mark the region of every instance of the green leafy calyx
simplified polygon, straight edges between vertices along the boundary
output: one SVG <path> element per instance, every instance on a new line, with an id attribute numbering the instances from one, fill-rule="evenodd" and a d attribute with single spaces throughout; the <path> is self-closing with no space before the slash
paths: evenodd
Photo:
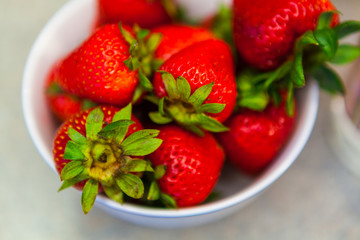
<path id="1" fill-rule="evenodd" d="M 166 171 L 166 166 L 164 165 L 159 165 L 155 167 L 154 172 L 150 173 L 152 175 L 150 178 L 150 183 L 148 192 L 146 200 L 149 201 L 156 202 L 156 201 L 160 203 L 163 206 L 167 208 L 171 208 L 172 209 L 177 208 L 177 204 L 175 199 L 171 196 L 161 191 L 161 190 L 159 186 L 158 181 L 160 179 L 165 175 Z"/>
<path id="2" fill-rule="evenodd" d="M 140 158 L 153 152 L 161 145 L 162 140 L 157 138 L 159 131 L 150 129 L 139 130 L 128 136 L 128 130 L 130 125 L 134 123 L 131 119 L 131 103 L 113 116 L 112 122 L 104 126 L 104 114 L 100 107 L 92 109 L 87 117 L 85 125 L 86 132 L 84 135 L 73 128 L 69 128 L 68 132 L 70 139 L 65 148 L 64 159 L 70 160 L 64 167 L 61 173 L 61 180 L 64 181 L 59 190 L 62 190 L 72 186 L 82 181 L 87 180 L 82 193 L 82 206 L 85 214 L 89 212 L 93 205 L 98 192 L 99 186 L 101 185 L 106 195 L 117 202 L 122 203 L 124 194 L 135 199 L 141 198 L 144 193 L 144 186 L 140 177 L 142 172 L 153 172 L 150 162 Z"/>
<path id="3" fill-rule="evenodd" d="M 229 129 L 212 117 L 207 114 L 216 114 L 221 112 L 225 108 L 225 104 L 213 103 L 204 103 L 210 94 L 212 90 L 214 83 L 210 83 L 200 87 L 191 94 L 191 88 L 189 82 L 181 76 L 176 79 L 169 73 L 161 70 L 162 77 L 165 87 L 168 96 L 162 98 L 157 101 L 158 105 L 158 111 L 149 113 L 150 118 L 157 124 L 166 124 L 174 121 L 186 129 L 191 131 L 201 136 L 204 134 L 203 130 L 214 132 L 221 132 L 226 131 Z"/>
<path id="4" fill-rule="evenodd" d="M 136 90 L 133 98 L 133 102 L 136 102 L 142 96 L 144 92 L 150 91 L 154 90 L 151 81 L 149 80 L 157 69 L 162 63 L 162 61 L 158 59 L 155 59 L 154 55 L 155 51 L 160 43 L 162 36 L 158 33 L 150 33 L 150 31 L 146 29 L 141 29 L 138 25 L 134 25 L 133 29 L 134 35 L 122 27 L 122 23 L 119 23 L 119 27 L 122 34 L 125 39 L 129 45 L 129 51 L 130 55 L 129 58 L 124 61 L 125 65 L 132 71 L 138 71 L 139 84 Z"/>

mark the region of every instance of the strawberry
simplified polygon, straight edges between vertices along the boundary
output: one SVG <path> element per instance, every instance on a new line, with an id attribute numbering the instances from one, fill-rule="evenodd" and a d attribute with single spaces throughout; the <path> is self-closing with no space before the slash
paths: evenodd
<path id="1" fill-rule="evenodd" d="M 53 113 L 60 121 L 64 121 L 82 110 L 85 110 L 95 106 L 97 104 L 91 101 L 66 92 L 58 85 L 53 77 L 54 71 L 48 79 L 46 83 L 45 90 L 47 102 L 50 108 Z"/>
<path id="2" fill-rule="evenodd" d="M 159 127 L 160 133 L 158 137 L 163 140 L 162 145 L 148 157 L 155 167 L 164 165 L 166 170 L 162 177 L 158 181 L 158 185 L 161 191 L 160 198 L 165 194 L 169 195 L 174 199 L 177 206 L 182 207 L 197 205 L 205 200 L 212 191 L 219 177 L 224 161 L 224 153 L 222 148 L 211 134 L 207 133 L 202 137 L 193 134 L 175 125 L 168 125 Z"/>
<path id="3" fill-rule="evenodd" d="M 109 104 L 119 106 L 124 106 L 133 100 L 135 101 L 140 95 L 138 89 L 141 88 L 149 89 L 151 84 L 147 77 L 152 74 L 152 56 L 160 37 L 155 35 L 148 36 L 149 31 L 134 27 L 134 34 L 129 27 L 115 24 L 110 24 L 100 28 L 60 63 L 59 70 L 55 75 L 56 80 L 62 89 L 68 92 L 91 100 L 95 102 Z"/>
<path id="4" fill-rule="evenodd" d="M 297 1 L 283 0 L 275 1 L 257 0 L 253 1 L 239 0 L 234 0 L 234 34 L 236 46 L 241 56 L 249 63 L 257 68 L 264 70 L 274 69 L 284 62 L 291 53 L 294 47 L 296 39 L 309 30 L 315 30 L 320 13 L 336 9 L 329 0 L 305 0 Z M 338 23 L 338 17 L 336 14 L 332 22 L 333 26 Z"/>
<path id="5" fill-rule="evenodd" d="M 285 103 L 283 100 L 280 105 L 276 105 L 273 103 L 269 104 L 265 110 L 261 111 L 256 111 L 248 109 L 243 109 L 233 115 L 227 120 L 225 124 L 230 130 L 226 132 L 218 134 L 218 138 L 225 150 L 228 160 L 236 166 L 240 170 L 249 174 L 257 174 L 270 164 L 283 148 L 290 136 L 294 128 L 296 120 L 296 105 L 294 108 L 294 114 L 290 117 L 286 112 Z"/>
<path id="6" fill-rule="evenodd" d="M 121 21 L 126 24 L 130 25 L 137 24 L 145 28 L 150 28 L 159 25 L 171 22 L 171 18 L 163 4 L 163 2 L 167 2 L 167 4 L 172 4 L 171 1 L 149 0 L 98 0 L 97 3 L 99 18 L 99 24 L 117 23 L 117 22 Z"/>
<path id="7" fill-rule="evenodd" d="M 141 158 L 149 154 L 159 147 L 162 141 L 156 137 L 159 132 L 158 130 L 142 129 L 142 125 L 131 113 L 131 104 L 121 109 L 111 106 L 103 105 L 95 108 L 80 112 L 64 122 L 58 129 L 55 135 L 53 153 L 55 165 L 63 183 L 59 190 L 73 186 L 82 191 L 82 205 L 84 213 L 88 213 L 94 203 L 97 193 L 104 191 L 106 195 L 117 202 L 122 203 L 124 194 L 136 199 L 141 198 L 144 192 L 144 186 L 140 178 L 141 172 L 148 171 L 153 171 L 149 163 Z"/>
<path id="8" fill-rule="evenodd" d="M 158 73 L 156 73 L 153 81 L 155 94 L 161 99 L 159 102 L 159 111 L 150 113 L 150 118 L 155 122 L 161 124 L 168 123 L 173 120 L 185 128 L 198 134 L 202 135 L 201 129 L 216 132 L 228 130 L 220 123 L 227 119 L 232 113 L 236 99 L 236 85 L 234 75 L 233 59 L 229 48 L 227 44 L 220 40 L 206 40 L 192 45 L 171 56 L 161 67 Z"/>
<path id="9" fill-rule="evenodd" d="M 162 36 L 161 42 L 159 44 L 155 52 L 155 58 L 164 60 L 164 61 L 174 54 L 187 47 L 197 42 L 198 42 L 210 39 L 215 39 L 215 36 L 208 30 L 204 28 L 200 27 L 193 26 L 181 24 L 169 24 L 167 25 L 160 26 L 153 29 L 152 30 L 153 33 L 160 33 Z"/>
<path id="10" fill-rule="evenodd" d="M 338 16 L 333 5 L 328 0 L 304 0 L 295 2 L 284 0 L 273 2 L 258 0 L 249 4 L 245 1 L 234 0 L 234 27 L 235 43 L 240 54 L 254 69 L 248 68 L 241 71 L 237 79 L 238 84 L 238 105 L 257 110 L 263 110 L 271 100 L 273 93 L 285 87 L 288 91 L 287 106 L 291 106 L 293 90 L 304 86 L 307 75 L 318 81 L 321 88 L 331 93 L 344 93 L 343 82 L 338 75 L 328 64 L 345 64 L 354 60 L 360 55 L 359 47 L 346 44 L 340 44 L 338 40 L 360 30 L 360 22 L 353 21 L 339 22 Z M 293 109 L 286 109 L 290 115 Z"/>

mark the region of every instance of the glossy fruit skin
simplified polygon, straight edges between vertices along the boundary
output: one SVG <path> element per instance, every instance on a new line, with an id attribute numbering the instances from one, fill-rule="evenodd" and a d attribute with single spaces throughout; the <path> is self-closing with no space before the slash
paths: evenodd
<path id="1" fill-rule="evenodd" d="M 67 94 L 60 94 L 62 95 L 52 96 L 48 96 L 48 101 L 50 108 L 54 114 L 60 121 L 64 121 L 82 110 L 82 104 L 80 100 L 71 95 Z"/>
<path id="2" fill-rule="evenodd" d="M 111 23 L 116 23 L 120 21 L 125 24 L 132 25 L 136 23 L 141 27 L 145 28 L 149 28 L 154 27 L 158 25 L 165 24 L 171 22 L 171 19 L 164 8 L 160 0 L 97 0 L 98 7 L 99 21 L 99 25 Z"/>
<path id="3" fill-rule="evenodd" d="M 159 136 L 163 141 L 162 145 L 154 152 L 148 156 L 150 160 L 155 166 L 162 165 L 166 165 L 166 171 L 164 176 L 158 181 L 161 191 L 172 196 L 179 207 L 193 206 L 203 202 L 212 191 L 220 175 L 225 156 L 222 148 L 211 134 L 207 132 L 204 137 L 200 137 L 189 132 L 175 125 L 166 125 L 159 128 L 160 132 Z"/>
<path id="4" fill-rule="evenodd" d="M 86 131 L 85 126 L 86 120 L 88 115 L 92 109 L 87 109 L 89 110 L 82 111 L 76 114 L 62 123 L 62 124 L 57 130 L 55 134 L 53 148 L 53 156 L 56 169 L 60 176 L 62 170 L 66 164 L 70 161 L 63 158 L 65 149 L 67 143 L 70 139 L 68 132 L 69 127 L 71 127 L 80 133 L 84 136 L 86 136 Z M 113 106 L 102 105 L 101 108 L 104 114 L 103 127 L 112 122 L 113 115 L 121 109 Z M 131 119 L 134 123 L 130 126 L 126 135 L 127 137 L 136 131 L 143 129 L 143 127 L 139 120 L 132 114 Z M 78 190 L 82 190 L 86 182 L 87 181 L 82 181 L 73 186 Z"/>
<path id="5" fill-rule="evenodd" d="M 79 98 L 79 97 L 64 91 L 59 87 L 54 78 L 54 75 L 56 71 L 56 67 L 50 71 L 50 72 L 45 84 L 45 91 L 46 99 L 47 103 L 55 117 L 62 122 L 84 109 L 84 103 L 85 99 Z"/>
<path id="6" fill-rule="evenodd" d="M 95 102 L 115 105 L 121 107 L 126 105 L 131 101 L 138 82 L 137 72 L 129 70 L 123 61 L 129 58 L 129 45 L 123 37 L 117 24 L 111 24 L 100 28 L 60 63 L 59 70 L 56 75 L 56 80 L 63 89 L 68 92 L 94 101 Z M 125 25 L 124 28 L 129 29 Z"/>
<path id="7" fill-rule="evenodd" d="M 215 36 L 209 30 L 205 28 L 187 25 L 179 24 L 170 24 L 157 27 L 152 30 L 153 33 L 161 33 L 162 37 L 161 41 L 155 52 L 155 58 L 165 60 L 169 59 L 172 55 L 189 46 L 195 43 L 202 41 L 211 39 L 215 39 Z"/>
<path id="8" fill-rule="evenodd" d="M 246 62 L 255 67 L 261 70 L 267 70 L 276 68 L 287 59 L 293 50 L 296 39 L 307 31 L 315 29 L 319 15 L 323 12 L 336 9 L 329 0 L 297 0 L 299 1 L 283 0 L 274 1 L 260 0 L 249 1 L 243 0 L 234 0 L 234 34 L 235 44 L 239 53 Z M 333 26 L 338 23 L 338 15 L 334 15 Z"/>
<path id="9" fill-rule="evenodd" d="M 56 116 L 59 121 L 64 121 L 82 110 L 82 104 L 79 98 L 71 94 L 65 92 L 61 90 L 57 91 L 52 91 L 52 89 L 56 83 L 54 77 L 55 70 L 52 70 L 50 73 L 45 85 L 46 101 L 52 112 Z"/>
<path id="10" fill-rule="evenodd" d="M 285 109 L 285 104 L 283 103 L 278 106 L 272 104 L 268 105 L 265 110 L 261 112 L 248 109 L 244 109 L 233 115 L 226 121 L 225 125 L 230 128 L 230 131 L 221 133 L 217 135 L 220 142 L 224 148 L 226 153 L 227 159 L 239 169 L 242 172 L 249 174 L 258 174 L 268 166 L 285 146 L 295 127 L 297 111 L 295 106 L 295 114 L 292 116 L 288 116 Z"/>
<path id="11" fill-rule="evenodd" d="M 204 103 L 215 103 L 226 104 L 226 106 L 222 112 L 215 114 L 208 114 L 220 122 L 225 121 L 231 114 L 235 105 L 236 97 L 236 86 L 233 59 L 228 45 L 223 40 L 207 40 L 193 44 L 190 46 L 173 55 L 159 68 L 162 70 L 170 73 L 176 78 L 180 76 L 184 77 L 189 83 L 191 87 L 191 94 L 200 87 L 213 82 L 214 84 L 212 91 Z M 160 98 L 167 95 L 163 81 L 159 72 L 157 73 L 154 78 L 153 84 L 155 93 Z"/>

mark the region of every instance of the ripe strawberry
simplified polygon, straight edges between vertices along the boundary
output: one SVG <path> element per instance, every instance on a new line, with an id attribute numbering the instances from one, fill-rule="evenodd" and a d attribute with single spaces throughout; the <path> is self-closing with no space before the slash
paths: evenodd
<path id="1" fill-rule="evenodd" d="M 82 110 L 85 110 L 95 106 L 97 104 L 91 101 L 66 92 L 62 89 L 60 87 L 55 81 L 53 74 L 55 72 L 52 72 L 46 83 L 45 90 L 47 102 L 50 108 L 53 113 L 60 121 L 64 121 Z"/>
<path id="2" fill-rule="evenodd" d="M 177 24 L 171 24 L 167 25 L 164 25 L 153 29 L 152 32 L 155 33 L 160 33 L 162 36 L 161 42 L 159 44 L 155 52 L 155 58 L 164 60 L 164 61 L 174 54 L 187 47 L 197 42 L 198 42 L 210 39 L 215 39 L 215 36 L 208 30 L 204 28 L 194 26 Z"/>
<path id="3" fill-rule="evenodd" d="M 158 25 L 167 23 L 171 22 L 171 18 L 167 12 L 163 4 L 164 1 L 158 0 L 97 0 L 98 7 L 99 21 L 101 26 L 103 24 L 122 22 L 129 25 L 137 24 L 145 28 L 150 28 Z"/>
<path id="4" fill-rule="evenodd" d="M 111 24 L 100 28 L 60 63 L 59 70 L 55 76 L 56 80 L 63 89 L 68 92 L 100 103 L 104 103 L 119 106 L 125 106 L 136 97 L 140 97 L 136 89 L 142 86 L 138 85 L 140 77 L 140 83 L 145 86 L 149 82 L 146 77 L 152 74 L 151 62 L 154 49 L 158 41 L 156 36 L 154 41 L 153 35 L 147 38 L 148 32 L 147 30 L 134 29 L 136 36 L 135 39 L 127 26 L 122 27 L 116 24 Z M 152 38 L 152 45 L 146 42 Z"/>
<path id="5" fill-rule="evenodd" d="M 225 150 L 227 158 L 240 170 L 250 174 L 256 174 L 263 170 L 277 155 L 283 148 L 290 136 L 294 128 L 296 120 L 296 106 L 294 109 L 294 114 L 291 116 L 287 115 L 284 101 L 277 107 L 271 102 L 264 111 L 256 111 L 248 109 L 244 109 L 233 115 L 226 121 L 225 125 L 231 129 L 227 132 L 221 133 L 217 136 Z"/>
<path id="6" fill-rule="evenodd" d="M 192 206 L 203 202 L 212 191 L 219 177 L 224 161 L 224 153 L 221 147 L 210 133 L 206 133 L 202 138 L 174 125 L 167 125 L 159 128 L 160 132 L 158 137 L 163 140 L 162 145 L 155 151 L 148 156 L 154 166 L 158 166 L 165 165 L 166 169 L 165 174 L 157 181 L 161 192 L 170 195 L 175 201 L 178 207 Z"/>
<path id="7" fill-rule="evenodd" d="M 257 0 L 253 1 L 239 0 L 234 0 L 234 36 L 236 46 L 241 56 L 250 64 L 257 68 L 264 70 L 273 69 L 277 67 L 286 60 L 291 53 L 294 47 L 296 39 L 309 30 L 314 30 L 316 26 L 320 14 L 327 11 L 336 9 L 329 0 L 303 0 L 299 1 L 281 0 L 275 1 Z M 333 26 L 338 22 L 337 14 L 333 19 Z"/>
<path id="8" fill-rule="evenodd" d="M 160 68 L 160 72 L 156 74 L 153 82 L 155 94 L 162 100 L 159 103 L 159 112 L 149 115 L 155 123 L 168 123 L 173 120 L 184 127 L 198 134 L 202 134 L 200 128 L 211 131 L 217 132 L 227 130 L 221 123 L 229 117 L 233 110 L 236 99 L 236 87 L 232 55 L 227 44 L 220 40 L 206 40 L 192 45 L 171 56 Z"/>
<path id="9" fill-rule="evenodd" d="M 82 206 L 85 214 L 90 210 L 94 203 L 97 193 L 104 191 L 107 196 L 116 201 L 122 203 L 124 193 L 133 198 L 139 198 L 143 196 L 144 188 L 142 181 L 135 173 L 140 173 L 144 171 L 153 171 L 149 163 L 141 158 L 141 157 L 149 154 L 159 147 L 162 141 L 156 137 L 160 131 L 151 129 L 143 130 L 140 122 L 131 113 L 131 104 L 122 109 L 111 106 L 103 105 L 90 110 L 82 111 L 66 121 L 60 126 L 55 135 L 53 153 L 56 168 L 60 175 L 61 179 L 64 182 L 59 191 L 72 186 L 82 191 Z"/>

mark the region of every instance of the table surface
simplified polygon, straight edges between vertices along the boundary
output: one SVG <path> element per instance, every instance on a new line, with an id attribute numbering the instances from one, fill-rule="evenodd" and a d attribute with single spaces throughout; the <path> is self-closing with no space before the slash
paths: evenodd
<path id="1" fill-rule="evenodd" d="M 321 92 L 319 114 L 313 133 L 302 153 L 288 171 L 255 201 L 243 209 L 218 222 L 194 228 L 171 230 L 159 230 L 140 227 L 114 218 L 95 208 L 86 217 L 81 213 L 79 194 L 75 191 L 55 192 L 59 185 L 58 178 L 43 161 L 31 141 L 24 123 L 21 105 L 21 88 L 22 74 L 27 55 L 37 35 L 46 22 L 67 0 L 52 1 L 48 0 L 0 0 L 0 27 L 1 31 L 0 44 L 0 108 L 2 112 L 0 120 L 0 157 L 1 161 L 0 176 L 0 239 L 129 239 L 199 239 L 339 239 L 360 239 L 360 180 L 350 173 L 335 156 L 327 141 L 329 129 L 329 96 Z M 360 0 L 333 0 L 334 4 L 343 12 L 343 19 L 360 19 Z M 340 75 L 345 76 L 349 67 L 338 68 Z"/>

